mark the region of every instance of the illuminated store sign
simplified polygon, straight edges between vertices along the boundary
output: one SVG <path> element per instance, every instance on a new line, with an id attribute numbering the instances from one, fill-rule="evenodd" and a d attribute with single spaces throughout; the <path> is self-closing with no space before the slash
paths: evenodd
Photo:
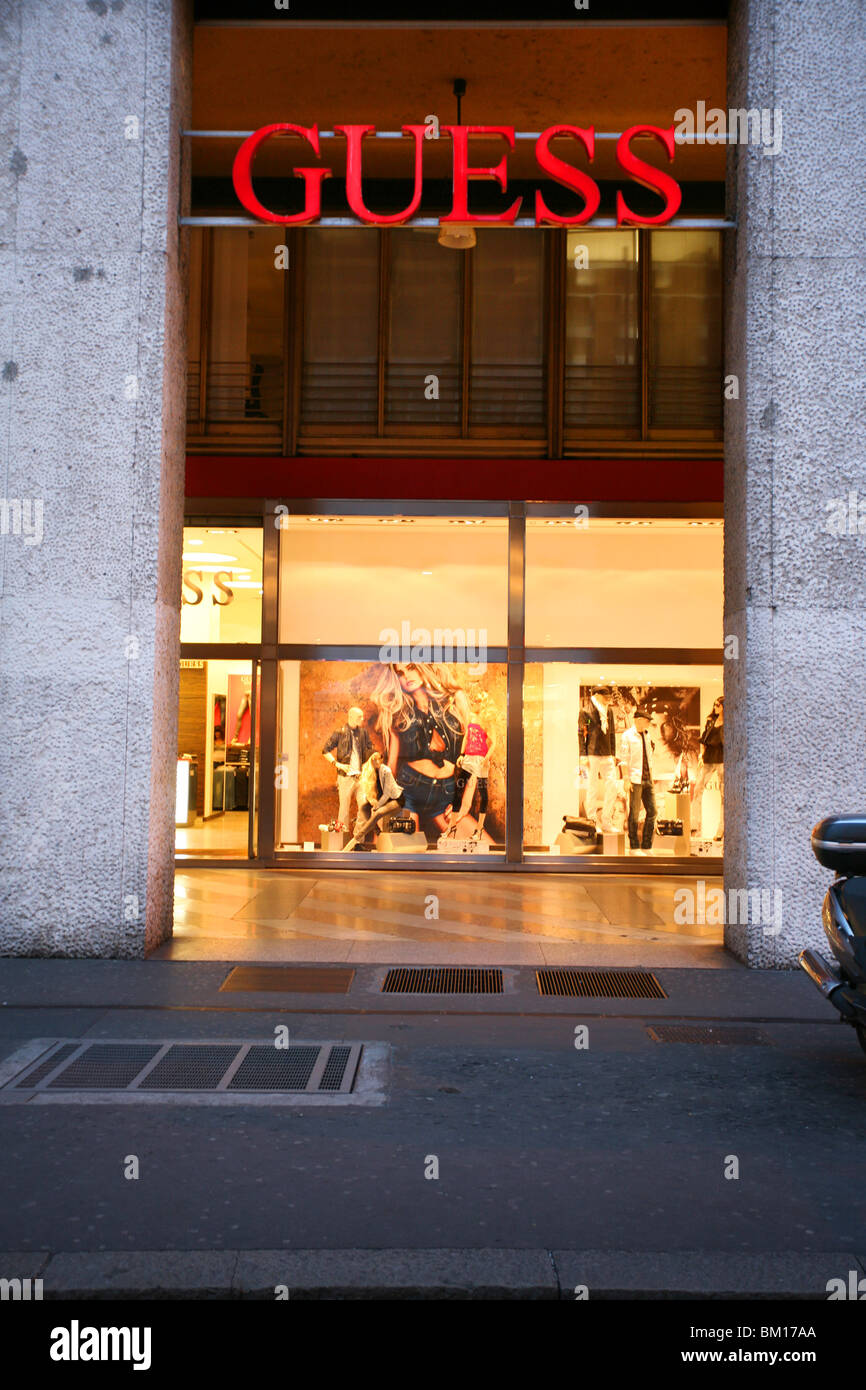
<path id="1" fill-rule="evenodd" d="M 306 140 L 316 157 L 320 158 L 320 137 L 317 125 L 308 128 L 282 123 L 264 126 L 244 139 L 233 164 L 233 186 L 243 207 L 260 221 L 283 225 L 313 223 L 321 217 L 322 182 L 333 174 L 330 168 L 300 166 L 292 172 L 304 182 L 305 202 L 302 212 L 284 216 L 265 207 L 253 192 L 252 163 L 259 148 L 271 137 L 292 135 Z M 595 153 L 595 129 L 558 123 L 542 132 L 535 143 L 535 157 L 540 170 L 550 179 L 577 194 L 584 204 L 582 210 L 567 216 L 553 212 L 546 206 L 541 190 L 535 193 L 535 225 L 575 226 L 588 223 L 600 207 L 600 187 L 592 177 L 551 152 L 551 140 L 570 137 L 583 147 L 592 164 Z M 515 224 L 523 199 L 519 197 L 500 213 L 474 214 L 468 208 L 468 181 L 492 178 L 504 193 L 507 188 L 507 152 L 495 166 L 477 167 L 469 164 L 468 137 L 500 137 L 513 151 L 516 131 L 512 126 L 441 126 L 451 138 L 453 149 L 453 195 L 451 212 L 439 220 L 443 224 Z M 670 175 L 639 158 L 630 147 L 634 137 L 651 137 L 659 142 L 672 162 L 675 150 L 674 129 L 638 124 L 623 132 L 616 141 L 616 163 L 625 176 L 663 198 L 664 206 L 656 216 L 641 216 L 633 212 L 620 188 L 616 194 L 616 226 L 659 226 L 671 221 L 681 205 L 681 187 Z M 336 125 L 335 131 L 346 138 L 346 194 L 349 207 L 362 224 L 381 226 L 407 223 L 419 209 L 423 187 L 423 142 L 430 132 L 426 125 L 405 125 L 401 130 L 414 140 L 414 188 L 411 200 L 401 212 L 386 215 L 373 212 L 365 205 L 362 187 L 362 145 L 366 136 L 376 137 L 374 125 Z"/>

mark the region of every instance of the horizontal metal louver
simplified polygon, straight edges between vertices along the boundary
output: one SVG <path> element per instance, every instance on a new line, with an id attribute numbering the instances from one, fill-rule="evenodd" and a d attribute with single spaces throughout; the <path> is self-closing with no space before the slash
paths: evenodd
<path id="1" fill-rule="evenodd" d="M 376 362 L 329 362 L 317 363 L 305 362 L 303 367 L 301 395 L 301 427 L 313 425 L 342 425 L 375 426 L 378 418 L 378 376 Z"/>
<path id="2" fill-rule="evenodd" d="M 518 363 L 502 364 L 472 363 L 470 377 L 470 427 L 522 426 L 543 425 L 545 421 L 545 387 L 543 367 L 539 364 Z"/>
<path id="3" fill-rule="evenodd" d="M 433 362 L 429 360 L 410 363 L 387 364 L 385 380 L 385 420 L 388 425 L 450 425 L 459 426 L 461 413 L 461 370 L 458 365 Z M 427 392 L 435 389 L 439 395 L 428 397 Z M 432 375 L 437 379 L 435 384 L 428 382 Z"/>
<path id="4" fill-rule="evenodd" d="M 624 432 L 639 431 L 641 423 L 641 389 L 640 370 L 638 366 L 592 366 L 568 365 L 565 371 L 564 394 L 564 423 L 566 431 L 570 428 L 585 432 L 596 428 L 605 430 L 616 429 Z"/>
<path id="5" fill-rule="evenodd" d="M 279 360 L 265 357 L 255 357 L 249 361 L 211 362 L 207 368 L 207 423 L 236 423 L 258 421 L 280 421 L 282 414 L 283 387 L 282 366 Z"/>
<path id="6" fill-rule="evenodd" d="M 187 366 L 187 396 L 186 417 L 188 423 L 195 423 L 199 420 L 201 403 L 201 362 L 189 360 Z"/>
<path id="7" fill-rule="evenodd" d="M 722 380 L 720 371 L 715 367 L 656 367 L 651 371 L 649 386 L 649 422 L 651 427 L 675 429 L 695 428 L 705 430 L 721 431 L 723 409 Z"/>

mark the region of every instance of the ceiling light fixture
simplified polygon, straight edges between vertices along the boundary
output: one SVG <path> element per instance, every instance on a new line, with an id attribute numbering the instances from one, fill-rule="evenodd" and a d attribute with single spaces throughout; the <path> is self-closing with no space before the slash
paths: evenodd
<path id="1" fill-rule="evenodd" d="M 457 250 L 468 250 L 476 245 L 475 225 L 470 222 L 464 223 L 454 223 L 440 224 L 438 239 L 440 245 Z M 461 103 L 466 91 L 466 79 L 456 78 L 453 83 L 453 93 L 457 102 L 457 125 L 461 125 Z"/>

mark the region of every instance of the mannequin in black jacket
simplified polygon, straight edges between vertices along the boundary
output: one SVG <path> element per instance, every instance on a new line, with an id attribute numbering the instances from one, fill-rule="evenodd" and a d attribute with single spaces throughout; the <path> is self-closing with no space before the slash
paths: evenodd
<path id="1" fill-rule="evenodd" d="M 336 766 L 339 806 L 336 829 L 349 829 L 353 801 L 357 799 L 361 769 L 373 751 L 371 739 L 365 725 L 363 711 L 356 706 L 347 711 L 347 721 L 341 728 L 331 733 L 322 750 L 324 757 Z"/>
<path id="2" fill-rule="evenodd" d="M 609 701 L 609 690 L 603 686 L 592 686 L 589 708 L 581 711 L 578 726 L 581 763 L 586 769 L 588 776 L 585 805 L 587 819 L 594 821 L 599 829 L 610 832 L 613 828 L 612 819 L 616 798 L 615 766 L 616 758 L 616 734 L 614 713 Z M 599 819 L 599 801 L 601 801 L 601 815 Z"/>

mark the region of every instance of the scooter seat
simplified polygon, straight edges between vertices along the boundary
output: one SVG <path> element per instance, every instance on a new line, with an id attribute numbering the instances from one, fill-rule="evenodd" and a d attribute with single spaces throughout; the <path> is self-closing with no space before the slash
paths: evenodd
<path id="1" fill-rule="evenodd" d="M 816 824 L 811 835 L 812 849 L 819 862 L 825 867 L 843 875 L 866 875 L 866 814 L 829 817 Z"/>

